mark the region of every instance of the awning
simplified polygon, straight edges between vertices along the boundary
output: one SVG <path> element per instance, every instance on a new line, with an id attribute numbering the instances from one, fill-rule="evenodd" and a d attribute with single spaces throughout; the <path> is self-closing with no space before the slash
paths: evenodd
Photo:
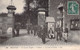
<path id="1" fill-rule="evenodd" d="M 54 17 L 46 17 L 46 22 L 55 22 L 55 21 Z"/>

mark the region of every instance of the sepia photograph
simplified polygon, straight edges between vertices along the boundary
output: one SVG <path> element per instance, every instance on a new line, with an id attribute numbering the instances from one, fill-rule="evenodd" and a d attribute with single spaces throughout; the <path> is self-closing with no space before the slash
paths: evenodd
<path id="1" fill-rule="evenodd" d="M 49 46 L 61 46 L 59 45 L 65 46 L 69 46 L 80 45 L 80 9 L 79 11 L 80 7 L 80 0 L 0 0 L 0 46 L 44 46 L 42 45 Z"/>

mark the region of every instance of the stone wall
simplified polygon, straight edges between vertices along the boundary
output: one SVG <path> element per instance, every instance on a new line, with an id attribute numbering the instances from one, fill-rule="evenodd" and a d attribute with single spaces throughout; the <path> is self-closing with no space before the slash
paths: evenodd
<path id="1" fill-rule="evenodd" d="M 13 28 L 14 26 L 14 22 L 13 24 L 14 20 L 12 17 L 6 17 L 8 16 L 4 17 L 0 17 L 0 35 L 5 36 L 5 35 L 9 37 L 12 37 L 12 33 L 7 33 L 8 28 L 11 27 Z"/>

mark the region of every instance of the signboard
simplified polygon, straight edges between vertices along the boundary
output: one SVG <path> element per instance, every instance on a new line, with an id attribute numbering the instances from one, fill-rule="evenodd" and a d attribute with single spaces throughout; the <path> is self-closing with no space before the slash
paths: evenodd
<path id="1" fill-rule="evenodd" d="M 78 15 L 79 13 L 79 4 L 75 1 L 68 1 L 67 10 L 68 8 L 68 15 Z"/>

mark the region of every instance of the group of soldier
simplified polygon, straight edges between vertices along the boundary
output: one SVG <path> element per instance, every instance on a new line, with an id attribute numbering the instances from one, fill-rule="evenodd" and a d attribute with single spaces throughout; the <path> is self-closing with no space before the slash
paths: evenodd
<path id="1" fill-rule="evenodd" d="M 35 29 L 31 29 L 31 25 L 29 29 L 29 26 L 27 30 L 28 31 L 28 35 L 29 34 L 34 34 L 34 37 L 36 35 L 40 38 L 41 38 L 44 45 L 46 42 L 46 38 L 55 39 L 55 31 L 57 34 L 57 38 L 56 39 L 57 41 L 62 39 L 63 37 L 66 43 L 67 42 L 68 32 L 68 28 L 65 28 L 64 34 L 62 34 L 63 32 L 62 28 L 58 27 L 57 27 L 54 32 L 51 27 L 49 31 L 47 31 L 47 26 L 45 25 L 40 25 L 42 26 L 38 26 L 38 28 L 36 27 L 32 27 Z M 20 28 L 19 24 L 16 24 L 14 28 L 13 34 L 13 38 L 15 36 L 19 36 L 19 32 Z M 35 33 L 33 33 L 33 32 L 34 32 Z"/>
<path id="2" fill-rule="evenodd" d="M 67 26 L 64 30 L 64 32 L 62 28 L 58 27 L 56 28 L 57 36 L 57 40 L 62 40 L 63 38 L 66 43 L 68 39 L 68 30 Z"/>
<path id="3" fill-rule="evenodd" d="M 20 23 L 16 23 L 14 26 L 13 31 L 13 37 L 18 36 L 19 36 L 20 27 Z"/>
<path id="4" fill-rule="evenodd" d="M 55 30 L 54 32 L 52 29 L 53 28 L 50 28 L 49 33 L 50 35 L 48 36 L 52 39 L 53 38 L 54 40 L 55 36 L 57 41 L 60 40 L 64 39 L 65 42 L 67 42 L 68 38 L 68 30 L 67 25 L 64 30 L 63 32 L 63 28 L 62 28 L 58 26 Z M 57 36 L 54 35 L 57 33 Z"/>
<path id="5" fill-rule="evenodd" d="M 48 32 L 46 26 L 41 26 L 41 30 L 40 28 L 38 32 L 39 35 L 38 35 L 42 40 L 42 41 L 45 45 L 46 41 L 46 38 L 55 39 L 58 41 L 59 40 L 65 39 L 64 40 L 66 43 L 68 39 L 68 28 L 66 26 L 65 29 L 64 33 L 62 28 L 58 26 L 55 30 L 54 32 L 51 27 L 49 31 Z M 56 38 L 55 33 L 57 33 L 57 37 Z"/>

